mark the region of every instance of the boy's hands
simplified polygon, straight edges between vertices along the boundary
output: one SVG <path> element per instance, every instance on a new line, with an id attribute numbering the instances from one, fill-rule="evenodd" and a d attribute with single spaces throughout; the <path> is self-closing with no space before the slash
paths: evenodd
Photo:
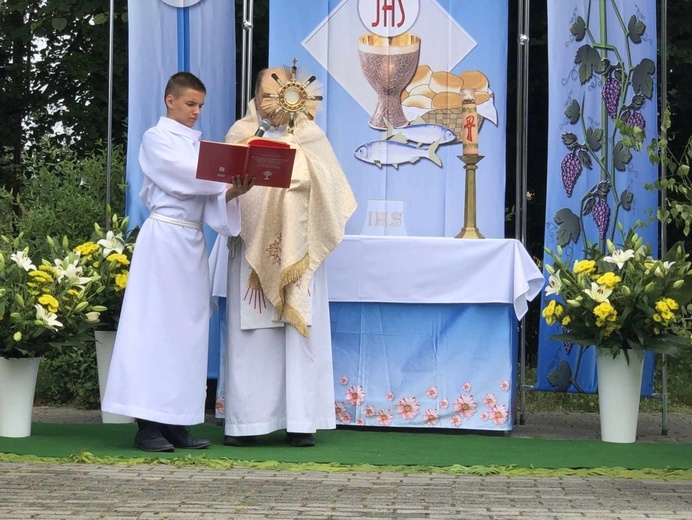
<path id="1" fill-rule="evenodd" d="M 248 175 L 245 175 L 244 179 L 239 176 L 234 176 L 231 178 L 232 184 L 227 184 L 228 188 L 226 192 L 226 203 L 233 199 L 245 193 L 251 189 L 255 184 L 255 180 L 254 175 L 251 179 Z"/>

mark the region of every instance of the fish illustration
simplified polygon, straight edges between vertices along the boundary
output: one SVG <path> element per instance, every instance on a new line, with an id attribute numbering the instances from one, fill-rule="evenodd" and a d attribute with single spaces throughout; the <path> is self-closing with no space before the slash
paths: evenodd
<path id="1" fill-rule="evenodd" d="M 456 140 L 456 136 L 454 132 L 447 127 L 439 124 L 427 123 L 419 117 L 414 120 L 412 125 L 398 129 L 400 131 L 395 134 L 395 130 L 389 121 L 385 119 L 387 130 L 382 139 L 403 143 L 413 142 L 418 143 L 418 147 L 422 144 L 431 144 L 437 140 L 442 144 L 448 143 Z"/>
<path id="2" fill-rule="evenodd" d="M 407 144 L 396 142 L 389 140 L 382 140 L 378 141 L 374 141 L 364 144 L 357 148 L 354 154 L 356 158 L 369 163 L 375 164 L 380 168 L 384 165 L 393 165 L 396 170 L 400 164 L 408 162 L 414 164 L 422 158 L 429 159 L 437 165 L 441 167 L 442 163 L 438 155 L 435 153 L 440 143 L 439 141 L 433 142 L 429 148 L 421 148 Z"/>

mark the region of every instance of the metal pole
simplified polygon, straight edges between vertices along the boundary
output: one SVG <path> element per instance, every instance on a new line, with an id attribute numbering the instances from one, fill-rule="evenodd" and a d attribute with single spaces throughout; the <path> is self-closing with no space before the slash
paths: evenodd
<path id="1" fill-rule="evenodd" d="M 518 35 L 517 58 L 517 138 L 515 187 L 515 237 L 524 245 L 526 244 L 527 222 L 526 208 L 527 202 L 527 187 L 528 127 L 527 123 L 528 113 L 529 42 L 529 28 L 530 0 L 518 0 Z M 519 425 L 525 424 L 526 358 L 526 341 L 525 318 L 522 318 L 519 327 L 520 355 L 520 396 Z"/>
<path id="2" fill-rule="evenodd" d="M 668 42 L 667 19 L 667 0 L 662 0 L 660 18 L 661 18 L 660 29 L 660 71 L 661 81 L 661 115 L 667 108 L 668 80 Z M 661 435 L 668 436 L 668 428 L 667 407 L 668 403 L 667 380 L 667 370 L 668 358 L 664 353 L 662 356 L 662 418 Z M 667 228 L 665 222 L 661 226 L 661 243 L 662 253 L 666 252 L 668 248 L 667 241 Z M 660 176 L 665 180 L 667 167 L 664 162 L 666 150 L 661 150 L 661 169 Z M 666 188 L 661 189 L 661 206 L 665 207 L 666 197 L 667 199 Z M 665 134 L 660 138 L 668 138 Z"/>
<path id="3" fill-rule="evenodd" d="M 253 95 L 252 90 L 252 56 L 253 34 L 254 4 L 254 0 L 243 0 L 242 31 L 241 81 L 241 113 L 243 117 L 246 114 L 247 106 Z"/>
<path id="4" fill-rule="evenodd" d="M 248 72 L 246 80 L 247 84 L 248 101 L 254 97 L 254 93 L 252 90 L 253 51 L 254 31 L 254 0 L 249 0 L 249 4 L 247 24 L 248 41 L 247 58 L 248 65 L 247 72 Z"/>
<path id="5" fill-rule="evenodd" d="M 246 27 L 247 21 L 248 0 L 243 0 L 243 6 L 241 30 L 242 34 L 241 53 L 241 77 L 240 86 L 241 92 L 240 91 L 241 108 L 240 106 L 241 113 L 244 117 L 248 101 L 246 88 L 247 72 L 247 31 Z"/>
<path id="6" fill-rule="evenodd" d="M 111 185 L 112 149 L 112 116 L 113 94 L 113 77 L 114 35 L 114 0 L 110 0 L 109 23 L 109 59 L 108 82 L 107 137 L 107 154 L 106 177 L 106 228 L 110 230 L 110 219 L 108 215 L 111 201 L 111 193 L 110 189 Z"/>

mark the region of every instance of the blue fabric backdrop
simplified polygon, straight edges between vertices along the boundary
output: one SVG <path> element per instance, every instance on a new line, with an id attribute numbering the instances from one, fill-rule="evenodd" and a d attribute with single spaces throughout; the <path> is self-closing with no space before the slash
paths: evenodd
<path id="1" fill-rule="evenodd" d="M 613 121 L 614 114 L 630 125 L 645 126 L 647 142 L 657 136 L 657 101 L 655 65 L 657 61 L 656 30 L 656 2 L 652 0 L 553 0 L 548 2 L 549 118 L 545 246 L 553 250 L 560 244 L 569 263 L 581 257 L 587 241 L 598 244 L 600 236 L 610 238 L 617 244 L 621 237 L 614 227 L 618 220 L 627 229 L 640 219 L 650 223 L 640 233 L 646 241 L 658 244 L 658 230 L 655 219 L 658 194 L 644 189 L 644 185 L 657 179 L 657 167 L 650 163 L 646 150 L 639 152 L 633 150 L 631 160 L 617 150 L 621 137 Z M 549 326 L 541 321 L 536 389 L 549 391 L 592 392 L 596 390 L 595 349 L 566 345 L 547 338 L 558 331 L 559 325 Z M 615 72 L 609 69 L 599 73 L 598 63 L 603 59 L 630 75 L 626 90 L 615 86 Z M 642 393 L 649 396 L 653 390 L 653 355 L 648 353 L 645 363 Z M 592 155 L 586 151 L 595 141 L 588 135 L 602 130 L 606 140 L 603 148 Z M 589 200 L 600 186 L 604 196 L 589 213 Z M 573 150 L 566 145 L 574 138 L 580 146 Z M 546 254 L 543 261 L 552 263 Z"/>
<path id="2" fill-rule="evenodd" d="M 429 66 L 431 71 L 459 75 L 466 71 L 479 71 L 487 77 L 491 96 L 478 110 L 487 116 L 479 130 L 479 150 L 486 158 L 480 163 L 477 177 L 478 225 L 484 236 L 498 238 L 504 237 L 505 152 L 507 41 L 507 2 L 503 0 L 486 0 L 482 2 L 467 0 L 406 0 L 393 2 L 373 0 L 294 0 L 290 2 L 271 2 L 269 64 L 273 66 L 290 65 L 294 58 L 324 85 L 325 105 L 317 120 L 328 135 L 357 199 L 358 209 L 347 225 L 346 234 L 429 236 L 455 236 L 463 226 L 464 190 L 464 170 L 457 156 L 463 153 L 459 142 L 443 143 L 436 149 L 443 167 L 438 166 L 428 159 L 427 145 L 404 149 L 407 153 L 423 157 L 414 164 L 402 160 L 397 169 L 391 164 L 380 167 L 356 158 L 355 151 L 361 146 L 384 139 L 385 131 L 371 128 L 368 123 L 377 102 L 377 94 L 366 78 L 359 62 L 358 41 L 361 36 L 376 32 L 388 23 L 389 30 L 403 24 L 400 29 L 420 37 L 419 66 Z M 409 107 L 404 111 L 410 121 L 424 111 Z M 392 149 L 384 158 L 394 161 Z M 386 5 L 395 7 L 386 13 L 382 12 Z M 394 131 L 407 134 L 405 128 Z M 381 27 L 373 27 L 378 20 Z"/>

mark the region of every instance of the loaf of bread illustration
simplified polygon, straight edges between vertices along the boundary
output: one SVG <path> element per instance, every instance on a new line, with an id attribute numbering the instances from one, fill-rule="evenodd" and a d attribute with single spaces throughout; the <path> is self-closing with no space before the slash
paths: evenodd
<path id="1" fill-rule="evenodd" d="M 428 110 L 422 117 L 426 122 L 444 125 L 451 129 L 457 136 L 461 135 L 462 122 L 461 115 L 462 98 L 461 93 L 462 89 L 472 88 L 476 90 L 476 105 L 489 101 L 492 95 L 489 88 L 489 82 L 487 76 L 479 70 L 466 71 L 458 75 L 445 71 L 434 71 L 427 65 L 420 65 L 416 71 L 412 79 L 401 94 L 402 106 Z M 479 115 L 479 130 L 483 119 Z"/>

